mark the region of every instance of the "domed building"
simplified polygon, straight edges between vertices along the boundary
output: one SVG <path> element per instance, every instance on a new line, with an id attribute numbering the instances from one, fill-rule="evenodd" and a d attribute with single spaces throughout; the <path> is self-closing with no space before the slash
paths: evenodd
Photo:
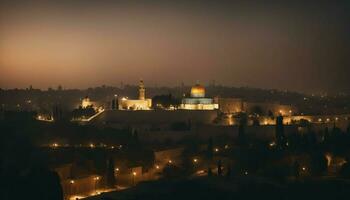
<path id="1" fill-rule="evenodd" d="M 204 98 L 205 96 L 205 88 L 202 86 L 198 84 L 197 84 L 191 88 L 191 97 L 194 98 Z"/>
<path id="2" fill-rule="evenodd" d="M 214 110 L 219 108 L 218 104 L 214 102 L 213 98 L 206 98 L 205 95 L 205 89 L 202 85 L 198 84 L 195 84 L 191 89 L 190 97 L 188 98 L 183 98 L 182 100 L 182 104 L 180 105 L 180 109 L 191 110 Z"/>

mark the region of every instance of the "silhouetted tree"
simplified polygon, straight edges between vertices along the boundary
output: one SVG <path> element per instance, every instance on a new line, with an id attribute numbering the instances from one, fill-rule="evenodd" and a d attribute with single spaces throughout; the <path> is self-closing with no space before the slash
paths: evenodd
<path id="1" fill-rule="evenodd" d="M 276 129 L 275 133 L 276 135 L 277 146 L 279 149 L 283 149 L 285 146 L 285 141 L 286 143 L 285 138 L 284 131 L 283 118 L 282 116 L 278 116 L 276 119 Z"/>
<path id="2" fill-rule="evenodd" d="M 315 132 L 310 130 L 308 134 L 308 145 L 311 149 L 312 148 L 316 145 L 317 145 L 317 137 Z"/>
<path id="3" fill-rule="evenodd" d="M 160 109 L 164 108 L 167 109 L 171 106 L 178 107 L 180 103 L 180 100 L 174 97 L 170 94 L 166 95 L 157 95 L 152 98 L 152 107 L 155 109 Z"/>
<path id="4" fill-rule="evenodd" d="M 263 111 L 263 109 L 259 106 L 254 106 L 251 110 L 251 114 L 258 116 L 260 116 L 264 114 Z"/>
<path id="5" fill-rule="evenodd" d="M 340 175 L 343 177 L 349 178 L 350 176 L 350 166 L 349 159 L 346 159 L 346 161 L 342 166 L 340 171 Z"/>
<path id="6" fill-rule="evenodd" d="M 327 144 L 330 140 L 330 136 L 328 127 L 326 127 L 324 131 L 324 133 L 323 142 Z"/>
<path id="7" fill-rule="evenodd" d="M 210 178 L 212 175 L 212 170 L 209 166 L 208 168 L 208 173 L 207 173 Z"/>
<path id="8" fill-rule="evenodd" d="M 221 176 L 222 174 L 222 165 L 221 160 L 218 160 L 217 165 L 218 176 Z"/>
<path id="9" fill-rule="evenodd" d="M 295 177 L 296 178 L 298 178 L 300 175 L 300 170 L 299 172 L 300 168 L 300 165 L 298 161 L 295 161 L 293 164 L 292 170 L 293 174 Z"/>
<path id="10" fill-rule="evenodd" d="M 311 159 L 311 173 L 314 175 L 318 176 L 323 174 L 327 169 L 327 160 L 323 153 L 317 151 L 313 153 L 312 152 Z"/>
<path id="11" fill-rule="evenodd" d="M 207 152 L 207 157 L 210 161 L 212 159 L 213 155 L 213 140 L 211 136 L 208 141 Z"/>
<path id="12" fill-rule="evenodd" d="M 239 144 L 243 146 L 246 145 L 246 139 L 245 128 L 247 124 L 247 116 L 244 114 L 240 116 L 240 119 L 238 129 L 238 140 Z"/>
<path id="13" fill-rule="evenodd" d="M 42 167 L 38 168 L 32 169 L 30 173 L 26 176 L 24 178 L 25 184 L 24 182 L 25 191 L 20 191 L 25 193 L 26 194 L 21 194 L 18 196 L 22 196 L 26 198 L 22 198 L 24 199 L 51 200 L 63 200 L 63 191 L 60 183 L 60 179 L 57 173 L 49 170 L 46 168 L 40 168 Z M 17 183 L 16 186 L 19 186 L 19 183 Z"/>
<path id="14" fill-rule="evenodd" d="M 133 133 L 133 139 L 135 143 L 138 143 L 139 141 L 138 131 L 136 130 L 134 130 Z"/>
<path id="15" fill-rule="evenodd" d="M 268 112 L 268 116 L 270 119 L 274 119 L 274 115 L 272 111 L 270 109 Z"/>
<path id="16" fill-rule="evenodd" d="M 184 174 L 182 170 L 178 167 L 175 165 L 174 165 L 169 164 L 165 166 L 162 172 L 163 178 L 168 179 L 172 179 L 184 176 Z"/>
<path id="17" fill-rule="evenodd" d="M 227 167 L 226 176 L 227 179 L 230 179 L 231 175 L 231 167 L 228 163 Z"/>
<path id="18" fill-rule="evenodd" d="M 114 159 L 111 157 L 110 157 L 107 162 L 108 162 L 107 165 L 107 177 L 106 175 L 107 182 L 107 186 L 110 187 L 115 187 L 116 181 L 114 171 L 115 173 Z"/>

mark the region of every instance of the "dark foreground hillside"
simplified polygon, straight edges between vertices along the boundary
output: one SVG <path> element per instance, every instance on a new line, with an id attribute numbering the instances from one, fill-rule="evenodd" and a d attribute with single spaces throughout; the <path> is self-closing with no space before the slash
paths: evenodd
<path id="1" fill-rule="evenodd" d="M 140 199 L 144 200 L 159 199 L 173 200 L 184 199 L 238 199 L 251 200 L 262 199 L 277 200 L 281 199 L 285 200 L 300 199 L 350 199 L 350 182 L 346 180 L 334 179 L 324 178 L 326 179 L 291 181 L 287 181 L 282 183 L 269 180 L 262 178 L 244 178 L 228 180 L 216 177 L 202 177 L 190 180 L 174 180 L 166 181 L 164 180 L 153 182 L 142 183 L 133 188 L 117 192 L 112 192 L 89 198 L 85 200 L 135 200 Z"/>

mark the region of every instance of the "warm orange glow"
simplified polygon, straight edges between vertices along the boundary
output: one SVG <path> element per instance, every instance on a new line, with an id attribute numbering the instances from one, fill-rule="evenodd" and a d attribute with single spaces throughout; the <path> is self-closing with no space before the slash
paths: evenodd
<path id="1" fill-rule="evenodd" d="M 191 88 L 191 97 L 205 97 L 205 88 L 202 86 L 198 84 L 197 84 Z"/>
<path id="2" fill-rule="evenodd" d="M 327 160 L 327 166 L 329 167 L 331 164 L 332 158 L 331 154 L 327 153 L 325 156 Z"/>
<path id="3" fill-rule="evenodd" d="M 59 146 L 58 143 L 54 143 L 53 142 L 52 147 L 58 147 Z"/>

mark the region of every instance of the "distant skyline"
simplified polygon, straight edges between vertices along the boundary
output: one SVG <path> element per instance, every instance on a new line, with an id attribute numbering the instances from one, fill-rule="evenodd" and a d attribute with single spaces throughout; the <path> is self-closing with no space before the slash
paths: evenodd
<path id="1" fill-rule="evenodd" d="M 219 84 L 237 87 L 244 86 L 306 92 L 350 92 L 350 5 L 349 1 L 309 1 L 305 2 L 299 1 L 281 2 L 275 1 L 110 1 L 74 0 L 50 1 L 0 1 L 0 88 L 25 88 L 31 85 L 35 88 L 45 89 L 61 85 L 65 88 L 86 88 L 104 85 L 119 86 L 121 82 L 136 85 L 141 77 L 147 86 L 178 86 L 183 82 L 189 85 L 197 83 L 207 84 L 214 80 Z"/>

